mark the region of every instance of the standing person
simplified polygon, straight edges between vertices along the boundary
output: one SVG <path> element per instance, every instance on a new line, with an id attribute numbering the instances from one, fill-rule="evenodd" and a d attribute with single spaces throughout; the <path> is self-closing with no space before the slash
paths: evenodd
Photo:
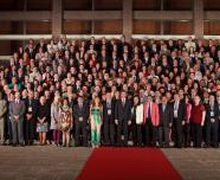
<path id="1" fill-rule="evenodd" d="M 194 98 L 194 104 L 192 108 L 191 118 L 192 124 L 193 143 L 193 146 L 196 148 L 200 148 L 202 143 L 202 128 L 204 125 L 205 121 L 206 113 L 204 105 L 200 103 L 201 100 L 199 96 L 197 94 Z"/>
<path id="2" fill-rule="evenodd" d="M 1 91 L 0 94 L 0 144 L 4 145 L 5 143 L 5 117 L 7 110 L 7 104 L 6 100 L 3 99 L 3 96 Z"/>
<path id="3" fill-rule="evenodd" d="M 178 93 L 174 94 L 173 111 L 173 117 L 174 117 L 173 121 L 175 136 L 175 147 L 181 148 L 182 147 L 183 139 L 183 126 L 185 125 L 186 111 L 186 107 L 185 102 L 181 101 Z"/>
<path id="4" fill-rule="evenodd" d="M 142 146 L 142 132 L 143 116 L 143 104 L 140 103 L 140 100 L 138 96 L 134 96 L 133 101 L 133 106 L 131 111 L 132 120 L 134 127 L 133 127 L 135 132 L 132 133 L 135 134 L 134 139 L 133 137 L 134 145 L 141 146 Z"/>
<path id="5" fill-rule="evenodd" d="M 70 147 L 70 131 L 72 128 L 73 123 L 72 120 L 72 108 L 70 106 L 67 98 L 64 98 L 59 111 L 59 120 L 58 125 L 60 129 L 62 132 L 62 145 L 63 147 L 67 146 L 65 147 Z"/>
<path id="6" fill-rule="evenodd" d="M 90 109 L 90 115 L 91 131 L 91 144 L 93 148 L 98 147 L 101 145 L 101 129 L 103 114 L 103 108 L 99 97 L 95 97 L 92 102 Z"/>
<path id="7" fill-rule="evenodd" d="M 160 118 L 159 125 L 159 141 L 160 147 L 169 147 L 169 133 L 171 126 L 172 128 L 173 118 L 173 113 L 172 108 L 170 104 L 168 104 L 168 100 L 166 96 L 163 96 L 161 100 L 161 104 L 159 106 L 159 114 Z"/>
<path id="8" fill-rule="evenodd" d="M 209 102 L 206 107 L 206 119 L 205 123 L 206 129 L 206 147 L 211 147 L 209 146 L 218 147 L 218 136 L 219 120 L 218 121 L 219 114 L 218 105 L 215 100 L 215 96 L 211 94 L 209 97 Z"/>
<path id="9" fill-rule="evenodd" d="M 37 131 L 39 134 L 39 144 L 41 145 L 45 145 L 46 143 L 46 134 L 48 131 L 48 125 L 50 114 L 50 108 L 46 102 L 46 100 L 45 96 L 41 96 L 40 99 L 40 104 L 38 109 L 37 122 Z"/>
<path id="10" fill-rule="evenodd" d="M 143 106 L 143 124 L 145 128 L 146 140 L 146 145 L 148 146 L 153 145 L 151 146 L 156 146 L 157 128 L 159 124 L 159 109 L 158 105 L 154 102 L 153 103 L 153 98 L 152 96 L 148 96 L 146 101 Z"/>
<path id="11" fill-rule="evenodd" d="M 104 124 L 103 122 L 104 134 L 104 141 L 105 145 L 114 145 L 115 143 L 115 129 L 114 118 L 115 106 L 115 102 L 112 98 L 111 92 L 107 92 L 106 95 L 106 99 L 103 103 L 103 118 Z"/>
<path id="12" fill-rule="evenodd" d="M 115 123 L 117 127 L 117 145 L 122 145 L 122 142 L 121 139 L 123 133 L 123 145 L 127 146 L 128 138 L 128 126 L 131 125 L 131 103 L 127 98 L 127 94 L 124 90 L 123 92 L 122 90 L 120 99 L 117 101 L 115 109 Z"/>
<path id="13" fill-rule="evenodd" d="M 51 115 L 50 130 L 54 131 L 53 132 L 53 140 L 52 144 L 59 146 L 60 142 L 60 131 L 58 127 L 59 110 L 59 104 L 60 106 L 59 101 L 60 98 L 57 94 L 54 98 L 54 100 L 52 104 L 51 105 L 51 112 L 50 110 Z"/>
<path id="14" fill-rule="evenodd" d="M 80 142 L 80 138 L 82 135 L 82 138 L 83 146 L 87 146 L 88 137 L 87 136 L 87 123 L 89 116 L 89 108 L 87 103 L 82 96 L 79 96 L 77 99 L 77 104 L 75 104 L 73 109 L 73 113 L 75 128 L 75 146 L 79 146 L 81 144 Z"/>
<path id="15" fill-rule="evenodd" d="M 190 137 L 191 117 L 192 105 L 189 101 L 189 96 L 187 96 L 185 97 L 186 111 L 186 121 L 184 127 L 184 145 L 185 147 L 189 147 L 190 145 Z"/>
<path id="16" fill-rule="evenodd" d="M 25 103 L 20 98 L 20 94 L 21 93 L 17 92 L 15 94 L 15 99 L 14 101 L 10 103 L 9 110 L 10 115 L 11 117 L 12 127 L 13 145 L 14 146 L 18 145 L 17 144 L 17 139 L 21 146 L 24 146 L 24 134 L 23 129 L 24 123 L 25 107 Z"/>
<path id="17" fill-rule="evenodd" d="M 25 128 L 25 141 L 27 145 L 32 145 L 34 140 L 34 136 L 35 132 L 36 122 L 38 107 L 38 103 L 35 99 L 34 101 L 34 95 L 33 91 L 29 91 L 28 93 L 28 97 L 25 101 L 26 107 L 26 111 Z"/>

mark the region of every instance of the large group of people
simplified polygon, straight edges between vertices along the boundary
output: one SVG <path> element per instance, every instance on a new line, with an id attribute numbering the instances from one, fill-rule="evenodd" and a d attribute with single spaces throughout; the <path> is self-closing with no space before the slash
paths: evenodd
<path id="1" fill-rule="evenodd" d="M 193 147 L 197 148 L 204 147 L 219 147 L 220 135 L 220 40 L 197 40 L 190 37 L 185 40 L 181 39 L 175 40 L 137 39 L 127 43 L 124 36 L 119 39 L 112 39 L 108 40 L 104 37 L 100 40 L 93 37 L 87 40 L 83 39 L 69 39 L 64 35 L 62 38 L 48 40 L 40 39 L 39 41 L 29 40 L 26 47 L 19 47 L 10 59 L 9 66 L 0 66 L 0 141 L 2 145 L 22 146 L 36 144 L 42 145 L 49 144 L 60 146 L 91 146 L 95 148 L 102 146 L 130 146 L 153 147 Z"/>

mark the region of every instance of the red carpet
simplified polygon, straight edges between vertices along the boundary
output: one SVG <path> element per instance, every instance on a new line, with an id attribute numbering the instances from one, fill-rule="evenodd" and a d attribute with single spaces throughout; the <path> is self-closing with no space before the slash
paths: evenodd
<path id="1" fill-rule="evenodd" d="M 78 180 L 147 180 L 161 180 L 159 179 L 168 180 L 181 180 L 182 178 L 167 159 L 163 153 L 159 149 L 153 148 L 98 148 L 100 149 L 95 149 L 78 178 Z"/>

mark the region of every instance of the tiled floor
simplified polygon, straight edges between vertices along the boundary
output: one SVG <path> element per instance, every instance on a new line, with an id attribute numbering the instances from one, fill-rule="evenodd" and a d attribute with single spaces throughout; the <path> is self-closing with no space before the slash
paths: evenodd
<path id="1" fill-rule="evenodd" d="M 184 180 L 220 180 L 220 149 L 196 149 L 192 148 L 184 149 L 176 149 L 172 148 L 174 149 L 163 149 L 164 154 L 165 154 L 170 161 L 182 176 Z"/>
<path id="2" fill-rule="evenodd" d="M 9 147 L 5 146 L 5 147 L 0 146 L 0 180 L 71 180 L 75 179 L 78 174 L 91 153 L 93 149 L 89 148 L 62 148 L 50 146 L 46 146 L 42 147 L 43 146 L 21 147 Z"/>
<path id="3" fill-rule="evenodd" d="M 92 152 L 92 148 L 62 148 L 51 146 L 46 146 L 18 147 L 0 146 L 0 180 L 74 180 L 77 176 L 81 170 L 86 161 Z M 220 180 L 220 149 L 195 149 L 189 148 L 187 149 L 164 149 L 162 150 L 167 157 L 182 176 L 186 180 Z"/>

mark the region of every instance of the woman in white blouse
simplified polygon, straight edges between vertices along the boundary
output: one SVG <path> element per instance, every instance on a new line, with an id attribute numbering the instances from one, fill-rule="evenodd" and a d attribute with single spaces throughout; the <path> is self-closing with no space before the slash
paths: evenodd
<path id="1" fill-rule="evenodd" d="M 138 146 L 142 146 L 142 132 L 143 116 L 143 105 L 144 104 L 140 103 L 140 100 L 138 96 L 134 96 L 133 101 L 132 114 L 132 118 L 136 126 L 135 131 L 134 139 L 132 140 L 134 140 L 134 144 L 136 144 Z"/>

